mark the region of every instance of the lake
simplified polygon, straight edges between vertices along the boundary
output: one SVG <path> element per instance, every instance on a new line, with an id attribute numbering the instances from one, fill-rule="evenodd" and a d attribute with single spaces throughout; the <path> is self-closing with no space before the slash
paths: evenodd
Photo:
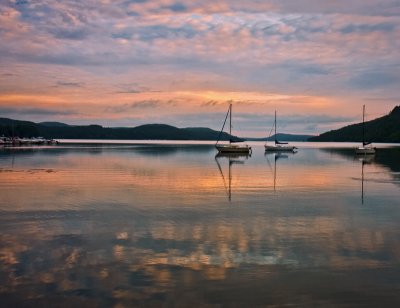
<path id="1" fill-rule="evenodd" d="M 328 307 L 400 307 L 400 147 L 386 145 L 371 157 L 355 157 L 351 144 L 298 143 L 299 151 L 294 154 L 264 154 L 263 143 L 252 142 L 253 152 L 251 156 L 217 156 L 214 146 L 206 142 L 144 142 L 135 144 L 66 144 L 44 147 L 0 148 L 0 306 L 57 307 L 85 306 L 96 307 L 168 306 L 189 307 L 317 306 Z"/>

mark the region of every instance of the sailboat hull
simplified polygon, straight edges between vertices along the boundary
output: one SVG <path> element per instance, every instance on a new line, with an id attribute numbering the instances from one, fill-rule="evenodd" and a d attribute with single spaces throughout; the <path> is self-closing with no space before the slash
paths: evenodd
<path id="1" fill-rule="evenodd" d="M 376 153 L 376 152 L 375 148 L 371 147 L 359 147 L 355 149 L 355 153 L 358 154 L 362 154 L 369 155 L 367 154 L 371 155 Z"/>
<path id="2" fill-rule="evenodd" d="M 247 145 L 216 145 L 216 149 L 217 149 L 219 153 L 247 153 L 247 154 L 251 152 L 251 147 L 250 147 Z"/>
<path id="3" fill-rule="evenodd" d="M 285 145 L 264 145 L 265 149 L 265 151 L 269 151 L 284 152 L 294 152 L 297 148 L 295 146 Z"/>

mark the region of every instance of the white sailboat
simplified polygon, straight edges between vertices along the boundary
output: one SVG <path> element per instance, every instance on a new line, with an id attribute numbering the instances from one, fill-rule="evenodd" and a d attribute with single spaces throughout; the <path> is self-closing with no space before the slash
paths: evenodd
<path id="1" fill-rule="evenodd" d="M 215 145 L 215 146 L 219 153 L 247 153 L 247 154 L 251 153 L 251 147 L 246 144 L 240 144 L 242 145 L 237 144 L 233 144 L 231 132 L 232 130 L 232 104 L 230 104 L 224 123 L 217 141 Z M 229 144 L 219 144 L 219 140 L 224 128 L 228 116 L 229 114 Z"/>
<path id="2" fill-rule="evenodd" d="M 366 142 L 365 139 L 365 105 L 363 105 L 363 120 L 362 131 L 363 135 L 362 146 L 356 148 L 355 151 L 356 154 L 360 154 L 369 155 L 377 153 L 375 147 L 372 147 L 370 142 Z"/>
<path id="3" fill-rule="evenodd" d="M 265 150 L 266 151 L 279 151 L 294 152 L 297 148 L 294 146 L 289 145 L 287 142 L 281 142 L 277 140 L 277 136 L 276 127 L 277 127 L 276 122 L 276 110 L 275 113 L 275 119 L 274 123 L 275 133 L 275 139 L 274 144 L 269 144 L 266 142 L 265 146 L 264 144 Z"/>

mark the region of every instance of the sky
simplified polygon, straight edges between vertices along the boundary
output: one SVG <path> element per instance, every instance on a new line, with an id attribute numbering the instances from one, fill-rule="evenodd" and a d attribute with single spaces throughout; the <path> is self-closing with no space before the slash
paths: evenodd
<path id="1" fill-rule="evenodd" d="M 67 1 L 45 0 L 0 0 L 0 116 L 37 122 L 46 121 L 58 121 L 70 124 L 98 124 L 109 127 L 134 126 L 151 123 L 163 123 L 181 127 L 208 127 L 219 130 L 223 123 L 229 104 L 233 105 L 233 135 L 259 137 L 268 135 L 271 129 L 275 109 L 278 114 L 278 132 L 316 134 L 362 121 L 362 105 L 366 104 L 367 120 L 388 114 L 400 101 L 400 0 L 338 0 L 334 1 L 312 0 L 231 0 L 227 1 L 195 0 L 71 0 Z"/>

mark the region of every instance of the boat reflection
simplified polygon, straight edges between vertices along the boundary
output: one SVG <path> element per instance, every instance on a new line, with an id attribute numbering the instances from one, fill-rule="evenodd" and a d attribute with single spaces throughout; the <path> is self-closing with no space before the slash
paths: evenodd
<path id="1" fill-rule="evenodd" d="M 247 159 L 249 158 L 250 154 L 248 153 L 222 153 L 220 152 L 214 157 L 221 175 L 228 198 L 229 201 L 231 201 L 231 193 L 232 179 L 232 175 L 231 166 L 234 164 L 244 164 Z M 219 161 L 219 159 L 224 159 L 228 160 L 228 178 L 226 181 L 223 170 Z"/>
<path id="2" fill-rule="evenodd" d="M 283 153 L 279 152 L 265 152 L 264 156 L 266 157 L 268 165 L 269 165 L 271 171 L 272 169 L 272 167 L 270 162 L 268 156 L 273 156 L 274 161 L 273 176 L 273 182 L 274 192 L 276 191 L 276 187 L 277 171 L 277 161 L 280 159 L 289 159 L 289 156 L 292 156 L 296 154 L 298 152 L 287 152 Z"/>
<path id="3" fill-rule="evenodd" d="M 386 148 L 380 148 L 375 155 L 358 155 L 354 153 L 353 149 L 345 148 L 338 148 L 320 149 L 320 152 L 327 153 L 331 156 L 331 160 L 339 158 L 339 159 L 343 158 L 352 163 L 357 170 L 359 161 L 363 161 L 365 165 L 371 165 L 371 168 L 376 172 L 370 173 L 370 178 L 368 178 L 368 182 L 372 182 L 379 184 L 390 183 L 399 186 L 400 182 L 400 161 L 398 158 L 400 154 L 400 147 L 388 147 Z M 363 180 L 358 177 L 350 176 L 351 180 Z M 378 189 L 376 185 L 370 188 L 375 191 Z M 351 173 L 350 169 L 346 169 L 346 174 Z"/>
<path id="4" fill-rule="evenodd" d="M 358 160 L 361 161 L 361 204 L 364 204 L 364 167 L 366 164 L 368 165 L 373 163 L 375 156 L 374 154 L 370 155 L 357 156 Z"/>
<path id="5" fill-rule="evenodd" d="M 399 214 L 398 201 L 399 185 L 390 177 L 400 177 L 399 150 L 378 151 L 374 160 L 361 162 L 362 179 L 367 178 L 370 207 L 353 206 L 359 199 L 360 161 L 355 159 L 352 149 L 348 150 L 350 156 L 335 155 L 316 149 L 305 149 L 294 156 L 290 153 L 271 153 L 264 156 L 258 150 L 249 161 L 247 155 L 217 155 L 213 162 L 214 150 L 212 146 L 198 152 L 186 149 L 172 153 L 153 147 L 147 151 L 142 147 L 137 151 L 127 148 L 102 149 L 101 156 L 88 149 L 50 149 L 27 152 L 21 149 L 15 150 L 15 167 L 11 170 L 13 152 L 7 150 L 0 154 L 0 289 L 1 307 L 30 306 L 51 306 L 60 302 L 65 306 L 125 307 L 202 306 L 266 306 L 275 302 L 277 306 L 295 305 L 312 308 L 317 303 L 328 306 L 359 306 L 359 300 L 377 308 L 392 299 L 400 302 L 398 290 L 400 257 L 398 220 Z M 221 190 L 224 183 L 229 199 L 233 188 L 232 206 L 227 206 L 227 199 Z M 275 177 L 276 195 L 272 192 L 272 174 L 267 171 L 267 161 Z"/>

